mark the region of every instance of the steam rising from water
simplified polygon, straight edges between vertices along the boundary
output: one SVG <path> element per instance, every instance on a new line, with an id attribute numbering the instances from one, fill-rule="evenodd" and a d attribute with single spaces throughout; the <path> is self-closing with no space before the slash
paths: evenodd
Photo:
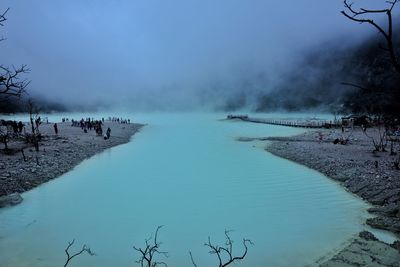
<path id="1" fill-rule="evenodd" d="M 6 27 L 2 29 L 8 40 L 2 43 L 0 51 L 4 64 L 28 64 L 32 71 L 29 77 L 32 81 L 30 88 L 31 95 L 37 95 L 71 106 L 77 105 L 89 108 L 96 106 L 126 107 L 135 110 L 150 110 L 159 109 L 168 110 L 255 107 L 260 96 L 285 79 L 287 71 L 298 64 L 305 51 L 316 48 L 322 41 L 337 40 L 341 43 L 351 43 L 355 35 L 363 36 L 369 30 L 350 23 L 339 13 L 342 8 L 341 1 L 302 0 L 291 2 L 257 0 L 253 1 L 227 0 L 186 1 L 182 0 L 164 1 L 130 1 L 126 0 L 112 1 L 53 1 L 3 0 L 1 8 L 11 7 Z"/>

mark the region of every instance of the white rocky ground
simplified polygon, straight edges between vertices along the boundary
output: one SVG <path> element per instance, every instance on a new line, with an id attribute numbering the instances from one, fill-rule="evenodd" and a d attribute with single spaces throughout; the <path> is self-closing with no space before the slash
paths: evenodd
<path id="1" fill-rule="evenodd" d="M 114 122 L 105 122 L 103 127 L 104 131 L 109 127 L 111 128 L 111 138 L 106 140 L 101 136 L 96 135 L 94 130 L 85 133 L 80 127 L 72 127 L 70 122 L 58 123 L 59 132 L 56 136 L 52 123 L 47 124 L 43 124 L 39 127 L 43 137 L 40 143 L 40 151 L 36 153 L 33 146 L 25 142 L 22 138 L 18 140 L 13 139 L 8 145 L 11 152 L 5 153 L 1 144 L 0 147 L 0 205 L 6 205 L 7 201 L 4 200 L 8 194 L 24 192 L 57 177 L 73 168 L 85 159 L 91 157 L 97 153 L 114 146 L 129 142 L 130 139 L 143 125 L 131 123 L 132 124 L 122 124 Z M 18 203 L 18 193 L 10 196 L 12 205 Z M 23 157 L 22 150 L 24 150 L 25 158 Z"/>

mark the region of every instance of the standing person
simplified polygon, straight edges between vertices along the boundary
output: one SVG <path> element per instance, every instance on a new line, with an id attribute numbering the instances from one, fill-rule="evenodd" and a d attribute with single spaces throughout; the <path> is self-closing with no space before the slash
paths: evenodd
<path id="1" fill-rule="evenodd" d="M 108 140 L 110 137 L 111 130 L 112 129 L 108 128 L 104 136 L 104 140 Z"/>
<path id="2" fill-rule="evenodd" d="M 24 126 L 21 120 L 20 122 L 19 120 L 18 125 L 18 132 L 21 133 L 22 133 L 23 128 Z"/>
<path id="3" fill-rule="evenodd" d="M 318 132 L 318 137 L 319 143 L 323 142 L 323 139 L 324 137 L 322 132 Z"/>
<path id="4" fill-rule="evenodd" d="M 106 132 L 107 139 L 109 139 L 110 138 L 111 130 L 109 127 Z"/>
<path id="5" fill-rule="evenodd" d="M 54 128 L 55 134 L 58 135 L 58 126 L 56 122 L 53 126 Z"/>
<path id="6" fill-rule="evenodd" d="M 18 132 L 18 123 L 16 121 L 12 121 L 12 124 L 11 124 L 13 131 L 14 134 L 17 134 Z"/>
<path id="7" fill-rule="evenodd" d="M 40 116 L 35 120 L 36 126 L 36 128 L 39 128 L 39 126 L 41 123 L 41 117 Z"/>

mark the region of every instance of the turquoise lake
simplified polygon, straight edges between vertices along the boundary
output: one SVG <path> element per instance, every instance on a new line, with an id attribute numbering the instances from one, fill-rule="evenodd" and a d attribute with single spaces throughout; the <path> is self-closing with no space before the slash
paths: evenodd
<path id="1" fill-rule="evenodd" d="M 214 244 L 224 244 L 224 230 L 230 228 L 236 254 L 242 254 L 241 238 L 250 238 L 254 243 L 244 261 L 235 265 L 240 267 L 287 266 L 313 266 L 317 261 L 342 245 L 364 228 L 368 205 L 350 194 L 337 184 L 319 173 L 298 164 L 273 156 L 264 150 L 266 142 L 237 142 L 236 137 L 285 136 L 301 133 L 303 129 L 220 120 L 226 115 L 189 113 L 163 114 L 153 113 L 149 114 L 129 114 L 133 121 L 148 124 L 127 144 L 112 148 L 85 161 L 65 175 L 23 194 L 24 202 L 17 206 L 0 210 L 0 267 L 33 266 L 49 267 L 63 266 L 65 259 L 64 250 L 69 240 L 75 239 L 74 251 L 85 243 L 94 250 L 97 256 L 82 255 L 74 259 L 69 266 L 93 267 L 118 266 L 139 266 L 135 261 L 139 256 L 132 246 L 144 247 L 144 238 L 150 237 L 158 225 L 165 225 L 159 232 L 159 239 L 162 243 L 161 250 L 169 252 L 169 258 L 157 257 L 172 267 L 191 267 L 189 251 L 193 253 L 198 266 L 209 267 L 218 266 L 215 255 L 210 255 L 204 244 L 209 236 Z"/>

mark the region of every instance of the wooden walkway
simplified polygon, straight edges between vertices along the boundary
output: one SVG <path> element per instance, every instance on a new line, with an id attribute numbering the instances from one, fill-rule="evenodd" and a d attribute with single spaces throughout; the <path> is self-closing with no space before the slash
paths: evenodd
<path id="1" fill-rule="evenodd" d="M 332 123 L 333 122 L 322 120 L 309 121 L 303 120 L 281 120 L 271 119 L 255 118 L 251 118 L 246 115 L 229 115 L 228 114 L 227 119 L 241 119 L 239 120 L 255 123 L 260 123 L 274 125 L 293 127 L 306 128 L 327 128 L 340 127 L 340 125 Z"/>

